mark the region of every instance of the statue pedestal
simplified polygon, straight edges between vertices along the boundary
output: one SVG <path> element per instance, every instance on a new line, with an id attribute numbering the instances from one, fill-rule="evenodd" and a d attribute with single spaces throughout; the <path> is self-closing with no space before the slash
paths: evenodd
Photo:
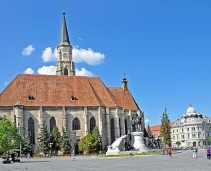
<path id="1" fill-rule="evenodd" d="M 143 132 L 131 132 L 131 139 L 132 137 L 131 141 L 131 145 L 133 148 L 142 152 L 147 152 L 148 150 L 149 149 L 145 146 L 143 138 Z"/>
<path id="2" fill-rule="evenodd" d="M 119 155 L 120 151 L 118 147 L 116 147 L 112 149 L 112 146 L 108 146 L 108 151 L 107 149 L 106 155 Z"/>

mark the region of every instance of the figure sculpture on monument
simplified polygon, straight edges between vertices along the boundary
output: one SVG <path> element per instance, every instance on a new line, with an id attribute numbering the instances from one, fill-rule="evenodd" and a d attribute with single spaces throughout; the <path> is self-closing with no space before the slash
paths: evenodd
<path id="1" fill-rule="evenodd" d="M 130 124 L 131 128 L 131 132 L 140 131 L 140 126 L 142 122 L 141 123 L 142 119 L 139 115 L 138 117 L 138 115 L 135 111 L 134 113 L 133 111 L 131 120 Z"/>
<path id="2" fill-rule="evenodd" d="M 131 115 L 130 126 L 130 130 L 128 134 L 127 135 L 123 135 L 115 140 L 112 144 L 111 146 L 108 146 L 108 150 L 106 153 L 107 155 L 116 154 L 120 154 L 120 152 L 125 151 L 139 151 L 144 152 L 148 151 L 148 148 L 145 146 L 144 141 L 143 134 L 144 128 L 142 131 L 141 129 L 142 121 L 142 117 L 138 115 L 134 110 Z"/>

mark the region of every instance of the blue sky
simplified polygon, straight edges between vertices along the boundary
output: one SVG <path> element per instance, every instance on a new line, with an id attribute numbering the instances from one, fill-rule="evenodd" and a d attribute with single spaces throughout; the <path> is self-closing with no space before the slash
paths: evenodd
<path id="1" fill-rule="evenodd" d="M 0 11 L 0 45 L 1 49 L 0 54 L 1 64 L 0 71 L 1 75 L 0 80 L 0 91 L 3 91 L 6 86 L 11 82 L 18 73 L 51 74 L 54 70 L 56 64 L 55 53 L 55 47 L 59 44 L 62 20 L 62 13 L 63 7 L 65 8 L 67 24 L 71 43 L 74 47 L 73 56 L 78 74 L 82 75 L 99 76 L 108 87 L 120 87 L 124 72 L 128 81 L 128 85 L 130 90 L 140 107 L 145 113 L 146 124 L 152 125 L 159 124 L 164 108 L 167 108 L 171 121 L 178 119 L 185 113 L 190 103 L 195 107 L 195 109 L 204 115 L 211 116 L 211 12 L 210 14 L 211 0 L 205 0 L 201 1 L 195 0 L 135 0 L 131 1 L 121 0 L 108 0 L 104 1 L 88 0 L 62 0 L 28 1 L 24 0 L 16 1 L 9 0 L 1 2 Z"/>

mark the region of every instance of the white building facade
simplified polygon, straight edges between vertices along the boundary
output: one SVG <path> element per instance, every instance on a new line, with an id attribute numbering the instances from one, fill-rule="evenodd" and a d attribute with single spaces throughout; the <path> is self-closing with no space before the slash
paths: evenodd
<path id="1" fill-rule="evenodd" d="M 192 105 L 190 105 L 187 110 L 185 114 L 181 117 L 183 118 L 177 120 L 171 127 L 171 132 L 172 146 L 177 146 L 176 142 L 178 141 L 182 144 L 179 146 L 188 147 L 200 147 L 210 145 L 211 135 L 211 118 L 206 117 L 204 118 L 201 113 L 197 112 L 196 111 Z"/>

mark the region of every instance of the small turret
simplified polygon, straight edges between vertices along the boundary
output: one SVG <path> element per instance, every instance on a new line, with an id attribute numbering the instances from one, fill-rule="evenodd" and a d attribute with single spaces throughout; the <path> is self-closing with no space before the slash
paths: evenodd
<path id="1" fill-rule="evenodd" d="M 122 82 L 122 87 L 124 92 L 128 91 L 128 85 L 127 84 L 128 82 L 125 76 L 125 74 Z"/>

